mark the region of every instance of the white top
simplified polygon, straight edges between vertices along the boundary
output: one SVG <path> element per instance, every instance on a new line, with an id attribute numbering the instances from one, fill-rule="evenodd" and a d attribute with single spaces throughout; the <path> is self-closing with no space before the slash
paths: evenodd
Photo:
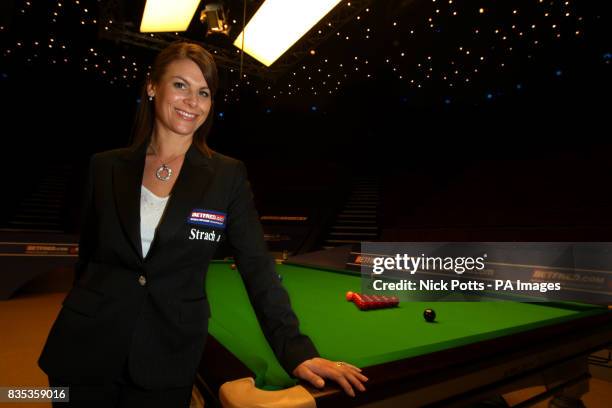
<path id="1" fill-rule="evenodd" d="M 162 197 L 157 196 L 149 190 L 142 184 L 141 192 L 140 211 L 140 220 L 141 244 L 144 258 L 147 254 L 154 237 L 155 231 L 163 214 L 168 200 L 170 196 Z"/>

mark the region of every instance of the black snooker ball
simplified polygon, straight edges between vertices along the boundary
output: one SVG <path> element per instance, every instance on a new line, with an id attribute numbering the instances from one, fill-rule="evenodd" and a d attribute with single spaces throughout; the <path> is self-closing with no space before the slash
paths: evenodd
<path id="1" fill-rule="evenodd" d="M 278 277 L 281 282 L 282 282 L 283 278 L 281 274 L 277 274 Z"/>
<path id="2" fill-rule="evenodd" d="M 436 314 L 434 310 L 432 309 L 425 309 L 423 313 L 424 319 L 428 322 L 432 322 L 435 320 L 436 316 Z"/>

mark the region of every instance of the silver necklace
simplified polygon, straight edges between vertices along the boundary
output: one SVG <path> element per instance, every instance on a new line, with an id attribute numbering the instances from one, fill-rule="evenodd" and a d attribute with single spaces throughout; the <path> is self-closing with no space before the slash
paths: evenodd
<path id="1" fill-rule="evenodd" d="M 162 162 L 161 166 L 157 168 L 155 174 L 157 179 L 161 181 L 167 181 L 171 178 L 172 174 L 172 169 L 168 165 L 182 155 L 182 153 L 166 163 Z M 162 161 L 155 148 L 152 143 L 150 145 L 156 157 L 161 161 Z"/>

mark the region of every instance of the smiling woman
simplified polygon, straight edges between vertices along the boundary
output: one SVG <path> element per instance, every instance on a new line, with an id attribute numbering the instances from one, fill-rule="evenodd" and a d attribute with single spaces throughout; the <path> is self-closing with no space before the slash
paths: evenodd
<path id="1" fill-rule="evenodd" d="M 156 131 L 161 132 L 171 132 L 189 135 L 193 134 L 204 122 L 208 116 L 212 103 L 209 93 L 210 91 L 207 82 L 199 68 L 191 59 L 180 59 L 169 64 L 164 75 L 157 84 L 151 82 L 147 86 L 147 93 L 150 99 L 155 99 Z"/>
<path id="2" fill-rule="evenodd" d="M 160 196 L 166 196 L 171 190 L 175 180 L 172 179 L 173 171 L 171 165 L 178 169 L 182 166 L 182 159 L 192 140 L 194 134 L 205 122 L 209 116 L 212 105 L 209 86 L 201 70 L 193 60 L 186 58 L 182 58 L 169 63 L 158 82 L 148 81 L 146 88 L 149 103 L 154 104 L 154 127 L 145 169 L 144 184 L 153 192 Z M 202 153 L 210 154 L 206 147 Z M 201 145 L 206 146 L 204 138 Z M 150 170 L 157 167 L 154 173 Z"/>
<path id="3" fill-rule="evenodd" d="M 184 155 L 192 141 L 202 154 L 212 157 L 206 142 L 206 138 L 212 125 L 214 100 L 218 85 L 218 76 L 213 57 L 199 45 L 179 42 L 164 49 L 157 57 L 153 65 L 151 73 L 142 91 L 142 101 L 149 101 L 139 106 L 134 136 L 134 146 L 140 145 L 150 138 L 143 183 L 147 188 L 158 196 L 165 197 L 170 193 L 183 162 Z"/>
<path id="4" fill-rule="evenodd" d="M 131 147 L 95 154 L 90 161 L 89 178 L 74 283 L 52 328 L 38 363 L 48 376 L 51 386 L 70 386 L 70 402 L 61 407 L 115 407 L 120 406 L 187 407 L 207 335 L 210 310 L 205 284 L 209 264 L 219 243 L 227 239 L 234 252 L 237 265 L 266 338 L 286 372 L 321 387 L 325 378 L 333 379 L 351 396 L 354 388 L 364 391 L 362 382 L 367 380 L 356 367 L 320 358 L 311 340 L 300 332 L 297 318 L 276 272 L 274 260 L 269 256 L 243 162 L 210 150 L 205 142 L 212 122 L 214 101 L 218 80 L 213 57 L 198 44 L 174 43 L 160 53 L 144 86 L 134 131 L 134 142 Z"/>
<path id="5" fill-rule="evenodd" d="M 156 95 L 156 88 L 160 89 L 166 86 L 186 92 L 197 92 L 208 98 L 208 105 L 200 127 L 195 127 L 193 141 L 197 148 L 205 154 L 211 155 L 206 143 L 206 139 L 212 125 L 214 110 L 214 100 L 218 87 L 218 78 L 217 69 L 212 55 L 196 44 L 184 43 L 179 42 L 169 46 L 158 55 L 152 67 L 150 75 L 146 85 L 141 91 L 141 100 L 152 102 L 156 98 L 160 101 L 160 95 Z M 141 145 L 151 134 L 161 106 L 157 100 L 155 103 L 141 104 L 136 115 L 133 145 Z M 179 109 L 183 109 L 188 113 L 193 111 L 185 106 L 175 106 Z M 181 71 L 184 66 L 187 70 L 185 72 Z"/>

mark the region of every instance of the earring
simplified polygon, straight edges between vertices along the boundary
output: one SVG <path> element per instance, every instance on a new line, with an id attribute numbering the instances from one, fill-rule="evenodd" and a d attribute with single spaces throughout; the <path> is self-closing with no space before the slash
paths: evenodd
<path id="1" fill-rule="evenodd" d="M 149 101 L 153 101 L 153 96 L 149 96 L 148 100 L 149 98 Z"/>

